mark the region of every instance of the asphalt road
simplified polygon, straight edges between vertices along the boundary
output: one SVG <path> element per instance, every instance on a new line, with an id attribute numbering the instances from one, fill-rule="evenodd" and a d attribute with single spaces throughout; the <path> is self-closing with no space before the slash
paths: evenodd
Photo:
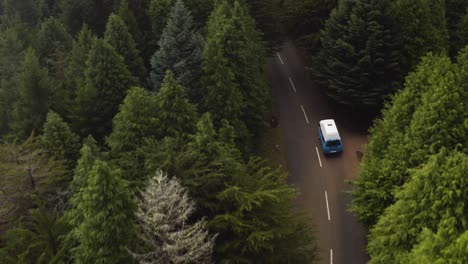
<path id="1" fill-rule="evenodd" d="M 283 136 L 283 147 L 290 175 L 290 183 L 296 186 L 301 193 L 298 203 L 311 217 L 316 230 L 320 251 L 320 263 L 333 263 L 340 264 L 365 263 L 368 259 L 365 250 L 367 232 L 364 228 L 348 210 L 351 199 L 349 191 L 351 187 L 347 181 L 356 178 L 360 155 L 367 140 L 366 127 L 361 124 L 359 118 L 350 111 L 333 107 L 311 79 L 298 50 L 289 42 L 275 56 L 268 59 L 267 64 L 267 74 L 273 90 L 274 107 Z M 317 134 L 317 128 L 319 120 L 328 118 L 335 119 L 336 123 L 344 144 L 344 152 L 338 155 L 325 157 L 321 149 Z"/>

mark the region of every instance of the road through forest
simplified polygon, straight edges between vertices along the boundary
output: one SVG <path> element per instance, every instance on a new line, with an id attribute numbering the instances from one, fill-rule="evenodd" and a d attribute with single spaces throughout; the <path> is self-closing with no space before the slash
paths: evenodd
<path id="1" fill-rule="evenodd" d="M 348 111 L 333 107 L 312 80 L 299 51 L 292 43 L 288 43 L 271 57 L 267 59 L 267 75 L 272 88 L 274 107 L 283 138 L 282 146 L 290 175 L 289 182 L 298 188 L 301 194 L 297 202 L 310 216 L 315 227 L 320 251 L 320 263 L 350 264 L 357 263 L 362 264 L 368 260 L 365 250 L 366 230 L 348 210 L 351 199 L 349 192 L 351 186 L 346 182 L 357 176 L 359 158 L 367 141 L 367 128 L 359 123 L 356 117 Z M 322 153 L 317 134 L 317 127 L 320 119 L 334 118 L 344 143 L 344 152 L 339 155 L 326 157 Z"/>

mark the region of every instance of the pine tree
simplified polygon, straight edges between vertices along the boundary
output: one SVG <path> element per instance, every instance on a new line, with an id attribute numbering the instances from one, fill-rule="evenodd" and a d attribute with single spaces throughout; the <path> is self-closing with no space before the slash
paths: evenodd
<path id="1" fill-rule="evenodd" d="M 180 135 L 188 134 L 194 131 L 195 125 L 197 118 L 197 108 L 191 103 L 189 101 L 186 94 L 185 88 L 178 84 L 172 72 L 167 71 L 164 80 L 162 84 L 161 91 L 157 94 L 156 101 L 159 113 L 159 126 L 160 130 L 158 138 L 169 137 L 174 137 Z"/>
<path id="2" fill-rule="evenodd" d="M 305 244 L 289 248 L 293 253 L 289 252 L 278 246 L 278 243 L 285 244 L 287 239 L 310 238 L 310 233 L 296 233 L 305 230 L 298 227 L 297 220 L 292 214 L 290 202 L 296 195 L 295 190 L 286 184 L 286 173 L 279 169 L 275 170 L 265 165 L 267 161 L 256 158 L 252 158 L 246 165 L 246 173 L 236 178 L 235 183 L 229 186 L 218 195 L 221 206 L 221 212 L 213 218 L 210 224 L 215 232 L 219 232 L 216 249 L 216 254 L 222 262 L 233 262 L 237 263 L 250 262 L 284 263 L 285 259 L 278 259 L 278 256 L 288 256 L 288 261 L 292 263 L 304 262 L 309 263 L 316 258 L 316 246 L 313 240 L 304 239 Z M 300 249 L 305 249 L 302 253 Z"/>
<path id="3" fill-rule="evenodd" d="M 113 130 L 111 134 L 107 139 L 107 143 L 112 150 L 116 152 L 122 152 L 134 150 L 143 145 L 144 139 L 158 134 L 159 127 L 157 117 L 157 104 L 154 96 L 153 96 L 147 91 L 139 87 L 132 87 L 129 91 L 119 111 L 113 120 Z"/>
<path id="4" fill-rule="evenodd" d="M 92 23 L 94 16 L 93 12 L 95 9 L 95 1 L 87 0 L 78 1 L 70 0 L 60 0 L 59 5 L 61 12 L 61 19 L 71 34 L 75 34 L 79 32 L 82 28 L 83 24 L 87 24 L 94 31 L 95 27 Z"/>
<path id="5" fill-rule="evenodd" d="M 37 209 L 31 209 L 29 217 L 22 221 L 21 225 L 9 230 L 5 236 L 6 247 L 2 249 L 7 254 L 9 258 L 2 258 L 2 263 L 8 264 L 9 263 L 58 263 L 65 260 L 65 253 L 62 246 L 64 236 L 68 230 L 66 224 L 55 209 L 47 210 L 43 204 L 39 204 Z"/>
<path id="6" fill-rule="evenodd" d="M 120 5 L 118 11 L 118 15 L 124 22 L 124 23 L 128 28 L 129 33 L 131 34 L 133 39 L 137 45 L 137 47 L 141 52 L 141 47 L 140 47 L 142 40 L 142 33 L 139 26 L 138 22 L 136 18 L 133 10 L 129 7 L 129 3 L 125 0 L 121 0 Z"/>
<path id="7" fill-rule="evenodd" d="M 166 27 L 165 27 L 159 42 L 159 49 L 153 56 L 151 60 L 152 71 L 151 72 L 151 82 L 154 90 L 159 91 L 166 72 L 168 70 L 172 71 L 178 83 L 187 88 L 189 97 L 192 102 L 198 103 L 201 98 L 200 86 L 201 68 L 202 37 L 195 31 L 191 15 L 184 5 L 182 0 L 177 0 L 174 5 L 169 16 Z"/>
<path id="8" fill-rule="evenodd" d="M 41 138 L 41 143 L 48 152 L 50 156 L 58 160 L 65 161 L 69 168 L 73 168 L 78 157 L 79 149 L 80 148 L 79 137 L 74 133 L 71 130 L 67 123 L 56 113 L 50 110 L 47 115 L 43 130 L 44 132 Z"/>
<path id="9" fill-rule="evenodd" d="M 2 20 L 7 20 L 16 16 L 18 17 L 21 22 L 25 23 L 29 26 L 33 26 L 37 25 L 41 17 L 40 10 L 37 1 L 31 0 L 15 1 L 17 0 L 4 0 L 1 5 L 2 9 Z"/>
<path id="10" fill-rule="evenodd" d="M 124 61 L 130 71 L 134 76 L 139 78 L 141 84 L 146 78 L 146 69 L 143 62 L 142 58 L 141 58 L 135 42 L 127 26 L 121 18 L 115 14 L 111 14 L 109 17 L 104 35 L 105 41 L 113 47 L 124 59 Z"/>
<path id="11" fill-rule="evenodd" d="M 65 71 L 68 53 L 72 46 L 72 38 L 65 29 L 63 25 L 55 18 L 51 17 L 43 22 L 37 36 L 36 45 L 36 50 L 42 67 L 47 68 L 50 76 L 50 94 L 51 92 L 50 108 L 52 109 L 61 115 L 65 115 L 70 102 L 69 101 L 70 95 L 64 84 L 65 76 Z"/>
<path id="12" fill-rule="evenodd" d="M 396 43 L 396 36 L 394 32 L 393 17 L 389 0 L 361 0 L 357 1 L 341 0 L 325 24 L 321 39 L 322 48 L 317 55 L 314 70 L 314 74 L 330 98 L 338 102 L 356 108 L 366 108 L 379 106 L 385 97 L 394 91 L 394 84 L 399 81 L 399 55 Z"/>
<path id="13" fill-rule="evenodd" d="M 36 43 L 36 51 L 43 67 L 47 67 L 53 73 L 55 78 L 62 77 L 59 73 L 64 64 L 63 60 L 64 60 L 68 52 L 72 46 L 72 38 L 58 19 L 51 17 L 43 22 L 38 33 Z"/>
<path id="14" fill-rule="evenodd" d="M 70 185 L 70 194 L 69 206 L 64 214 L 64 219 L 70 228 L 70 232 L 65 236 L 65 246 L 68 254 L 69 252 L 73 248 L 77 246 L 79 241 L 79 232 L 78 227 L 83 221 L 84 217 L 79 207 L 83 202 L 83 194 L 87 184 L 89 175 L 95 160 L 99 159 L 100 153 L 95 141 L 92 137 L 89 137 L 83 141 L 83 145 L 80 151 L 80 157 L 74 170 L 73 180 Z"/>
<path id="15" fill-rule="evenodd" d="M 373 225 L 385 208 L 393 202 L 393 193 L 392 186 L 397 182 L 401 182 L 408 166 L 406 159 L 402 158 L 408 155 L 402 143 L 407 132 L 415 111 L 422 103 L 421 96 L 432 89 L 433 78 L 448 74 L 452 64 L 447 58 L 431 55 L 424 58 L 415 71 L 406 77 L 404 88 L 394 96 L 390 103 L 388 103 L 382 112 L 382 119 L 376 120 L 370 131 L 371 136 L 361 167 L 361 172 L 358 179 L 354 184 L 356 189 L 353 194 L 353 202 L 352 209 L 364 224 Z"/>
<path id="16" fill-rule="evenodd" d="M 333 0 L 285 0 L 282 6 L 285 10 L 285 14 L 282 22 L 285 24 L 285 31 L 289 33 L 296 38 L 297 38 L 299 43 L 312 53 L 316 53 L 319 49 L 320 43 L 320 30 L 323 28 L 325 20 L 329 17 L 331 10 L 337 6 L 337 1 Z"/>
<path id="17" fill-rule="evenodd" d="M 130 257 L 126 249 L 132 244 L 135 229 L 132 222 L 134 205 L 132 199 L 131 194 L 127 189 L 127 184 L 121 178 L 119 171 L 111 169 L 109 165 L 102 161 L 96 160 L 89 173 L 86 186 L 83 191 L 81 203 L 77 205 L 78 210 L 82 212 L 83 218 L 77 229 L 79 245 L 72 250 L 73 258 L 76 263 L 128 263 Z"/>
<path id="18" fill-rule="evenodd" d="M 22 67 L 23 69 L 20 76 L 19 96 L 18 99 L 14 105 L 13 115 L 14 119 L 11 125 L 17 137 L 24 138 L 28 136 L 32 131 L 36 131 L 40 132 L 49 108 L 50 82 L 48 76 L 47 70 L 40 67 L 38 59 L 34 50 L 30 49 L 26 52 Z"/>
<path id="19" fill-rule="evenodd" d="M 394 196 L 396 190 L 402 186 L 409 178 L 409 170 L 418 167 L 426 161 L 429 156 L 437 153 L 442 148 L 454 150 L 467 143 L 465 119 L 466 121 L 467 115 L 463 108 L 463 104 L 468 98 L 466 90 L 466 73 L 468 66 L 468 47 L 459 55 L 457 64 L 451 64 L 450 59 L 445 57 L 424 60 L 418 70 L 407 79 L 406 89 L 414 91 L 422 90 L 422 93 L 417 92 L 413 102 L 406 104 L 395 104 L 389 112 L 397 112 L 401 109 L 413 111 L 410 121 L 401 115 L 393 115 L 384 116 L 383 124 L 400 122 L 406 126 L 388 126 L 396 128 L 388 139 L 383 140 L 385 134 L 389 135 L 390 129 L 383 133 L 375 129 L 379 136 L 375 146 L 388 142 L 387 146 L 382 149 L 385 151 L 370 152 L 368 157 L 369 161 L 364 160 L 363 168 L 354 194 L 353 209 L 363 221 L 369 224 L 373 224 L 389 205 L 395 202 Z M 411 100 L 411 93 L 408 94 L 407 102 Z M 372 156 L 380 152 L 382 155 Z"/>
<path id="20" fill-rule="evenodd" d="M 189 222 L 192 215 L 195 210 L 195 204 L 190 198 L 186 189 L 180 184 L 178 179 L 174 177 L 169 178 L 159 170 L 150 180 L 144 191 L 140 193 L 141 198 L 138 211 L 136 215 L 142 228 L 144 240 L 148 246 L 149 252 L 145 252 L 141 254 L 133 254 L 140 262 L 149 263 L 211 263 L 211 257 L 214 244 L 215 236 L 209 235 L 207 228 L 206 221 L 202 220 L 192 224 Z"/>
<path id="21" fill-rule="evenodd" d="M 236 80 L 245 99 L 245 109 L 242 118 L 246 124 L 249 131 L 255 137 L 261 134 L 266 126 L 265 120 L 270 104 L 270 96 L 265 77 L 264 60 L 266 53 L 259 34 L 256 29 L 255 22 L 249 14 L 246 1 L 235 1 L 233 7 L 231 17 L 235 26 L 229 29 L 234 29 L 234 32 L 227 33 L 228 37 L 225 43 L 230 66 L 234 73 Z"/>
<path id="22" fill-rule="evenodd" d="M 61 163 L 48 157 L 47 153 L 41 146 L 37 138 L 31 136 L 24 141 L 13 143 L 8 143 L 0 144 L 0 184 L 1 188 L 0 197 L 0 221 L 2 225 L 0 229 L 10 227 L 17 220 L 27 215 L 28 209 L 32 209 L 34 197 L 44 201 L 48 204 L 56 204 L 59 197 L 58 192 L 64 191 L 70 180 L 69 177 Z"/>
<path id="23" fill-rule="evenodd" d="M 466 32 L 468 32 L 467 28 L 468 24 L 468 2 L 461 0 L 445 0 L 445 9 L 446 25 L 447 25 L 449 40 L 448 38 L 449 52 L 451 58 L 456 58 L 458 51 L 462 49 L 468 42 L 468 36 Z M 459 30 L 465 30 L 465 35 L 461 34 Z M 461 26 L 464 22 L 465 26 Z"/>
<path id="24" fill-rule="evenodd" d="M 445 5 L 444 1 L 434 0 L 429 1 L 425 0 L 414 0 L 410 1 L 404 0 L 398 0 L 394 2 L 395 9 L 395 13 L 397 20 L 397 26 L 403 46 L 402 49 L 402 54 L 407 71 L 413 70 L 419 62 L 421 57 L 425 55 L 429 52 L 440 53 L 448 50 L 448 34 L 445 13 Z"/>
<path id="25" fill-rule="evenodd" d="M 0 134 L 3 135 L 10 132 L 11 122 L 13 118 L 13 108 L 18 96 L 18 89 L 20 82 L 20 75 L 22 68 L 22 61 L 24 57 L 24 51 L 27 45 L 27 39 L 17 27 L 13 27 L 2 30 L 0 34 Z"/>
<path id="26" fill-rule="evenodd" d="M 145 56 L 147 58 L 151 57 L 154 52 L 159 48 L 158 44 L 161 37 L 163 31 L 167 24 L 167 21 L 175 0 L 150 0 L 148 8 L 148 16 L 150 20 L 150 24 L 149 35 L 147 41 L 147 46 Z"/>
<path id="27" fill-rule="evenodd" d="M 111 131 L 112 123 L 112 119 L 118 111 L 118 107 L 122 102 L 128 89 L 135 84 L 136 80 L 131 75 L 123 61 L 123 58 L 108 44 L 102 40 L 97 39 L 94 43 L 86 63 L 85 80 L 84 86 L 79 88 L 75 102 L 75 107 L 73 115 L 74 125 L 75 129 L 80 131 L 80 135 L 85 136 L 91 133 L 96 139 L 100 140 Z"/>
<path id="28" fill-rule="evenodd" d="M 228 32 L 233 32 L 235 26 L 233 22 L 229 17 L 231 6 L 225 1 L 218 1 L 208 21 L 206 40 L 203 53 L 203 75 L 204 96 L 202 103 L 203 110 L 211 113 L 216 127 L 224 119 L 228 121 L 232 126 L 236 127 L 236 136 L 237 142 L 249 143 L 251 136 L 246 126 L 245 122 L 241 119 L 244 113 L 245 98 L 236 80 L 234 71 L 231 67 L 229 55 L 226 50 L 227 46 L 225 45 L 229 38 Z"/>
<path id="29" fill-rule="evenodd" d="M 73 101 L 76 96 L 77 90 L 85 85 L 85 78 L 86 62 L 88 58 L 89 53 L 92 48 L 92 44 L 96 38 L 89 28 L 85 24 L 79 33 L 78 32 L 77 40 L 73 42 L 72 48 L 67 58 L 66 66 L 64 70 L 65 74 L 64 84 L 65 88 L 68 92 L 68 98 L 63 98 L 64 104 L 73 105 Z M 67 109 L 67 119 L 69 119 L 70 115 L 73 114 L 73 108 L 71 109 Z"/>
<path id="30" fill-rule="evenodd" d="M 119 111 L 113 119 L 113 129 L 111 134 L 105 141 L 110 148 L 112 157 L 119 167 L 124 171 L 125 179 L 129 181 L 130 187 L 138 186 L 136 187 L 144 186 L 146 179 L 146 175 L 143 171 L 144 163 L 143 154 L 138 150 L 144 146 L 149 138 L 153 138 L 159 135 L 160 128 L 158 120 L 158 107 L 156 102 L 156 98 L 147 91 L 142 88 L 136 87 L 132 87 L 129 91 Z"/>
<path id="31" fill-rule="evenodd" d="M 468 174 L 468 155 L 458 152 L 449 153 L 448 149 L 443 149 L 440 153 L 432 157 L 426 165 L 412 173 L 411 179 L 397 194 L 397 202 L 388 208 L 371 231 L 368 248 L 371 258 L 371 263 L 411 263 L 411 250 L 416 249 L 412 254 L 421 262 L 424 257 L 432 263 L 438 263 L 436 259 L 442 260 L 444 255 L 444 248 L 455 242 L 456 237 L 467 230 L 467 215 L 464 213 L 468 207 L 459 201 L 467 200 L 468 192 L 465 187 Z M 435 236 L 429 234 L 439 232 L 438 239 L 434 240 L 434 245 L 429 245 L 427 239 Z M 449 263 L 458 263 L 462 257 Z M 418 239 L 421 235 L 424 239 L 422 241 Z"/>

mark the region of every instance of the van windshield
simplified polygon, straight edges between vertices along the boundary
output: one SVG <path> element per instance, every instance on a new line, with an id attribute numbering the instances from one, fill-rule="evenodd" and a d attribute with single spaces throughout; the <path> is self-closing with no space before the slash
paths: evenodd
<path id="1" fill-rule="evenodd" d="M 327 147 L 332 147 L 341 145 L 341 141 L 339 140 L 335 140 L 331 141 L 327 141 L 326 144 Z"/>

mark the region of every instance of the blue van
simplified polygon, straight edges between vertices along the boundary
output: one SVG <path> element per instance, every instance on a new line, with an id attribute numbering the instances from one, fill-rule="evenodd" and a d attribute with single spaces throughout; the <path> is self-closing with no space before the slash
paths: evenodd
<path id="1" fill-rule="evenodd" d="M 319 137 L 322 147 L 322 149 L 325 154 L 338 153 L 343 151 L 343 144 L 334 120 L 332 119 L 327 119 L 319 121 L 318 132 Z"/>

